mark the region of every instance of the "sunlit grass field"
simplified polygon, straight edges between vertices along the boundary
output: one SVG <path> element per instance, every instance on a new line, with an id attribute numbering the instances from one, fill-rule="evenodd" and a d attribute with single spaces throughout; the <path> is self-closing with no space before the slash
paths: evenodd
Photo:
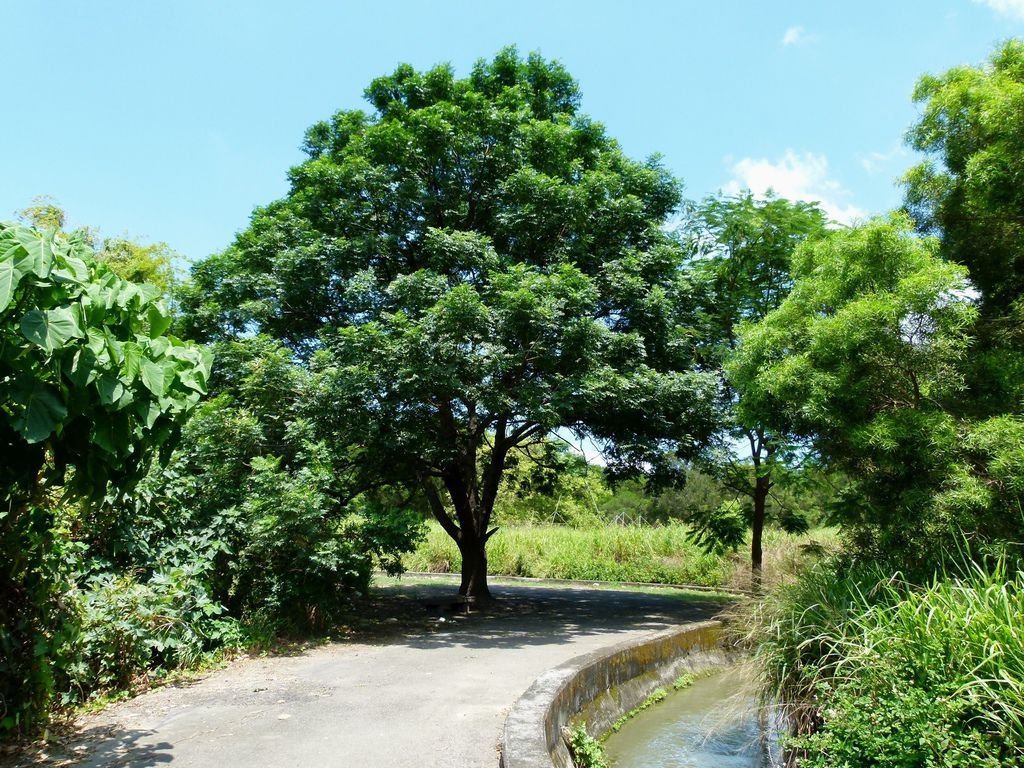
<path id="1" fill-rule="evenodd" d="M 746 550 L 720 555 L 705 553 L 691 541 L 689 527 L 675 523 L 661 526 L 626 526 L 610 524 L 580 528 L 547 524 L 520 524 L 501 528 L 488 544 L 488 567 L 491 574 L 546 578 L 698 585 L 708 587 L 744 587 L 749 568 Z M 431 522 L 423 539 L 415 551 L 405 556 L 403 562 L 407 570 L 437 573 L 458 572 L 462 564 L 457 545 L 436 523 Z M 832 540 L 832 533 L 819 531 L 811 536 L 795 537 L 776 531 L 768 531 L 765 543 L 765 568 L 770 579 L 773 571 L 788 570 L 790 560 L 798 555 L 802 546 L 811 541 Z"/>

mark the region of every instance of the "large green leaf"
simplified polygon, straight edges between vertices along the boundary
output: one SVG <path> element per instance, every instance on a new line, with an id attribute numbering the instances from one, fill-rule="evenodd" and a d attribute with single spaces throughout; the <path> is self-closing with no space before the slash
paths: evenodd
<path id="1" fill-rule="evenodd" d="M 25 338 L 50 352 L 64 345 L 73 338 L 81 338 L 85 336 L 80 323 L 80 311 L 76 312 L 72 305 L 48 310 L 32 310 L 26 313 L 21 322 L 21 331 Z"/>
<path id="2" fill-rule="evenodd" d="M 163 412 L 158 403 L 150 401 L 137 401 L 134 405 L 134 411 L 147 430 L 151 429 Z"/>
<path id="3" fill-rule="evenodd" d="M 124 385 L 117 376 L 111 373 L 107 373 L 99 377 L 95 384 L 100 397 L 100 402 L 104 405 L 111 405 L 117 402 L 125 394 L 125 389 Z"/>
<path id="4" fill-rule="evenodd" d="M 78 258 L 73 256 L 64 257 L 62 266 L 53 270 L 50 276 L 57 282 L 62 282 L 80 284 L 84 284 L 88 282 L 90 278 L 90 273 L 88 267 L 85 262 Z"/>
<path id="5" fill-rule="evenodd" d="M 0 312 L 4 311 L 10 303 L 12 297 L 20 276 L 14 268 L 13 261 L 9 260 L 0 261 Z"/>
<path id="6" fill-rule="evenodd" d="M 161 336 L 157 337 L 151 338 L 148 345 L 150 357 L 159 358 L 165 355 L 171 346 L 171 341 L 166 337 Z"/>
<path id="7" fill-rule="evenodd" d="M 142 348 L 137 342 L 126 342 L 123 346 L 123 361 L 121 369 L 123 376 L 129 384 L 134 381 L 140 374 L 142 357 Z"/>
<path id="8" fill-rule="evenodd" d="M 16 236 L 13 228 L 6 228 L 0 223 L 0 261 L 16 260 L 24 257 L 25 251 L 20 241 Z"/>
<path id="9" fill-rule="evenodd" d="M 67 409 L 53 388 L 47 386 L 27 384 L 16 387 L 11 397 L 13 412 L 10 425 L 29 443 L 38 443 L 50 436 L 67 416 Z"/>
<path id="10" fill-rule="evenodd" d="M 70 358 L 65 357 L 62 364 L 63 373 L 74 387 L 81 388 L 87 386 L 102 373 L 96 357 L 88 347 L 82 347 Z"/>
<path id="11" fill-rule="evenodd" d="M 142 358 L 140 362 L 140 370 L 143 383 L 148 390 L 158 397 L 163 397 L 167 391 L 169 380 L 167 368 L 147 358 Z"/>
<path id="12" fill-rule="evenodd" d="M 172 321 L 161 301 L 150 305 L 148 312 L 148 318 L 150 326 L 150 336 L 155 337 L 162 336 L 170 327 Z"/>
<path id="13" fill-rule="evenodd" d="M 37 277 L 44 278 L 48 277 L 53 265 L 54 260 L 52 235 L 40 233 L 24 228 L 13 228 L 13 234 L 23 248 L 22 255 L 15 255 L 15 265 L 22 273 L 33 272 Z"/>

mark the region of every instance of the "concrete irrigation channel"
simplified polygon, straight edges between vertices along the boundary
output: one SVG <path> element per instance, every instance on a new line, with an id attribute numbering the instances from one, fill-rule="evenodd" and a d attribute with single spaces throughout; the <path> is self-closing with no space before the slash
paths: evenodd
<path id="1" fill-rule="evenodd" d="M 382 632 L 281 655 L 241 659 L 198 680 L 160 688 L 80 719 L 73 734 L 50 755 L 51 764 L 137 768 L 172 764 L 177 768 L 331 767 L 344 768 L 492 768 L 497 765 L 506 717 L 514 704 L 542 674 L 577 657 L 639 642 L 682 625 L 711 619 L 728 601 L 726 597 L 586 587 L 494 582 L 495 606 L 485 611 L 456 612 L 450 604 L 455 584 L 439 580 L 386 586 L 373 594 L 399 607 L 379 621 Z"/>

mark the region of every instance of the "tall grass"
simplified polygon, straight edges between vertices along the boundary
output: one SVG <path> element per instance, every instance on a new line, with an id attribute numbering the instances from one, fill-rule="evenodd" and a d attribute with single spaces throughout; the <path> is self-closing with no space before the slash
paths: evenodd
<path id="1" fill-rule="evenodd" d="M 1024 762 L 1024 585 L 1020 576 L 1009 578 L 1001 566 L 987 571 L 977 566 L 959 578 L 943 577 L 917 589 L 872 567 L 844 573 L 833 563 L 823 563 L 789 586 L 780 589 L 763 604 L 752 636 L 761 639 L 757 652 L 770 694 L 786 703 L 797 738 L 792 743 L 801 766 L 1021 766 Z"/>
<path id="2" fill-rule="evenodd" d="M 725 556 L 707 554 L 692 542 L 689 528 L 681 523 L 658 526 L 626 526 L 606 524 L 583 528 L 538 524 L 504 526 L 488 545 L 489 571 L 493 574 L 547 578 L 700 585 L 711 587 L 748 585 L 749 566 L 744 552 Z M 432 522 L 416 551 L 402 558 L 405 568 L 412 571 L 459 572 L 461 559 L 456 545 L 438 525 Z M 773 532 L 768 539 L 768 551 L 775 553 L 771 562 L 781 568 L 791 555 L 796 538 Z"/>

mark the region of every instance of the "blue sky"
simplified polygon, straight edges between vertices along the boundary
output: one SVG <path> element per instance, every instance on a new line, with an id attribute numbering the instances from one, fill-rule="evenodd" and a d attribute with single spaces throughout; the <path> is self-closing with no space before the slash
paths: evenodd
<path id="1" fill-rule="evenodd" d="M 584 111 L 604 123 L 629 154 L 639 159 L 657 151 L 695 199 L 725 189 L 774 187 L 782 195 L 820 200 L 841 221 L 887 210 L 900 202 L 894 179 L 915 159 L 902 145 L 902 136 L 916 115 L 910 94 L 919 75 L 984 61 L 999 41 L 1024 33 L 1024 0 L 899 0 L 860 2 L 610 2 L 588 1 L 436 2 L 137 2 L 8 1 L 4 9 L 5 118 L 0 121 L 0 219 L 9 219 L 38 195 L 51 195 L 67 210 L 71 226 L 89 224 L 108 234 L 166 242 L 187 258 L 199 259 L 226 246 L 254 208 L 286 193 L 285 171 L 303 158 L 298 148 L 305 128 L 341 108 L 363 108 L 362 91 L 371 79 L 406 61 L 421 69 L 446 60 L 464 75 L 474 60 L 510 44 L 561 60 L 582 85 Z"/>

